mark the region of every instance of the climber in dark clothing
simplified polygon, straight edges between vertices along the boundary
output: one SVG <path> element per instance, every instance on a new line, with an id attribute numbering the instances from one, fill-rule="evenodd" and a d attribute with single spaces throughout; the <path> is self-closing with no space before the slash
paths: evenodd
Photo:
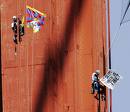
<path id="1" fill-rule="evenodd" d="M 92 94 L 96 93 L 94 92 L 97 91 L 98 93 L 99 87 L 99 77 L 100 71 L 99 70 L 95 70 L 97 71 L 93 73 L 92 76 Z"/>
<path id="2" fill-rule="evenodd" d="M 25 35 L 24 34 L 24 25 L 23 25 L 21 20 L 18 18 L 18 22 L 19 30 L 19 42 L 23 41 L 22 40 L 21 36 Z"/>
<path id="3" fill-rule="evenodd" d="M 13 16 L 12 20 L 13 18 L 13 21 L 11 25 L 12 29 L 14 33 L 13 40 L 15 44 L 18 44 L 17 39 L 17 20 L 16 16 Z"/>
<path id="4" fill-rule="evenodd" d="M 95 98 L 99 100 L 99 96 L 101 95 L 102 101 L 105 100 L 105 87 L 100 84 L 99 79 L 100 70 L 96 70 L 92 75 L 92 88 L 91 93 L 94 94 L 95 94 L 96 91 L 96 95 Z"/>

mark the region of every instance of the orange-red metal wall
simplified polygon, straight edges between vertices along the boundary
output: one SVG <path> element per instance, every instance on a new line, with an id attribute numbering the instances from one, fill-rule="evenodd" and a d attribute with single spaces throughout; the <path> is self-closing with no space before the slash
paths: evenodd
<path id="1" fill-rule="evenodd" d="M 91 94 L 91 73 L 97 69 L 101 69 L 101 74 L 104 74 L 105 70 L 106 50 L 106 22 L 105 9 L 106 5 L 105 0 L 30 0 L 25 1 L 21 0 L 1 0 L 1 24 L 2 64 L 2 89 L 3 111 L 6 112 L 98 112 L 98 101 Z M 25 9 L 26 5 L 33 7 L 42 12 L 46 13 L 45 24 L 42 28 L 40 32 L 34 34 L 31 29 L 25 27 L 25 35 L 22 40 L 22 42 L 17 45 L 17 55 L 15 55 L 15 45 L 13 42 L 13 33 L 11 29 L 12 16 L 17 15 L 15 16 L 25 15 Z M 104 101 L 101 101 L 101 108 L 100 112 L 104 112 L 104 108 L 107 112 L 107 107 Z"/>

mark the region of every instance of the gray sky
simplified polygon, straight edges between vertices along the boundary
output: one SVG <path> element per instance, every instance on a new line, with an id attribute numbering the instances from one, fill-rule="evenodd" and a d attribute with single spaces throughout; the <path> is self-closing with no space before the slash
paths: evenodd
<path id="1" fill-rule="evenodd" d="M 130 80 L 129 82 L 130 76 L 130 42 L 130 22 L 129 22 L 122 24 L 120 29 L 119 32 L 117 40 L 112 44 L 112 69 L 117 71 L 123 78 L 120 82 L 118 86 L 113 90 L 113 112 L 130 112 L 129 104 L 130 98 L 130 90 L 128 85 L 130 84 Z M 113 40 L 115 37 L 115 35 L 119 27 L 121 19 L 121 18 L 122 0 L 110 0 L 110 5 L 111 3 L 110 9 L 111 17 L 111 42 L 113 42 Z"/>

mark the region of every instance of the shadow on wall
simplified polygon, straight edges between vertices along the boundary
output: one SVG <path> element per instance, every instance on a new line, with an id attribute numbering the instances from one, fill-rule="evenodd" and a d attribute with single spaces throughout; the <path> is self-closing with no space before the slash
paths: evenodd
<path id="1" fill-rule="evenodd" d="M 40 84 L 40 88 L 38 92 L 38 96 L 36 100 L 36 103 L 34 112 L 42 112 L 44 109 L 48 98 L 48 94 L 50 94 L 56 96 L 57 94 L 57 89 L 58 81 L 62 79 L 62 75 L 64 75 L 59 73 L 62 72 L 63 69 L 66 56 L 66 52 L 64 51 L 67 51 L 70 43 L 72 39 L 72 35 L 74 31 L 74 20 L 77 20 L 79 18 L 82 7 L 85 0 L 72 0 L 71 3 L 71 5 L 68 17 L 66 24 L 65 29 L 61 37 L 61 40 L 57 49 L 57 46 L 53 47 L 49 47 L 48 51 L 45 52 L 46 56 L 45 65 L 43 73 L 44 73 L 41 85 Z"/>

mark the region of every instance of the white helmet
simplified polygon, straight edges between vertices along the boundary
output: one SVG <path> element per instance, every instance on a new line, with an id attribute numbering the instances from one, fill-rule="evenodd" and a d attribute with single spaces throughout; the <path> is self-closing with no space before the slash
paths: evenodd
<path id="1" fill-rule="evenodd" d="M 96 70 L 95 73 L 99 75 L 100 74 L 100 70 Z"/>
<path id="2" fill-rule="evenodd" d="M 14 19 L 16 19 L 16 16 L 11 17 Z"/>

